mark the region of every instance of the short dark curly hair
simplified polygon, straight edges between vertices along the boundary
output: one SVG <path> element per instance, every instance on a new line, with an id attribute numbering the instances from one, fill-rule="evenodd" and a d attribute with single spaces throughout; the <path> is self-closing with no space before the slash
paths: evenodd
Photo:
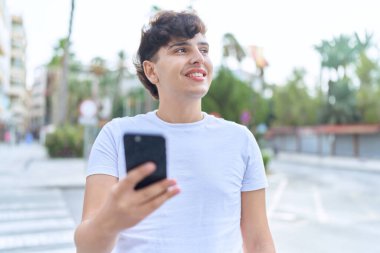
<path id="1" fill-rule="evenodd" d="M 203 22 L 196 13 L 188 11 L 177 12 L 173 11 L 159 11 L 150 21 L 148 26 L 144 26 L 141 32 L 141 39 L 139 48 L 134 63 L 138 77 L 145 87 L 151 94 L 154 98 L 159 99 L 158 91 L 156 85 L 150 82 L 145 73 L 143 67 L 143 62 L 146 60 L 152 60 L 161 47 L 166 45 L 174 39 L 192 39 L 197 33 L 206 34 L 206 28 Z"/>

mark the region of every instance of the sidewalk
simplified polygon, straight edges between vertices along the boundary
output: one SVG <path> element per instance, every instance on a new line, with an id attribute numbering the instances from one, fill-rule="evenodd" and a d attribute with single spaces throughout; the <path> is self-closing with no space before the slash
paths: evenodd
<path id="1" fill-rule="evenodd" d="M 64 159 L 51 159 L 47 158 L 45 159 L 37 160 L 32 162 L 26 167 L 23 175 L 20 179 L 19 183 L 24 186 L 43 187 L 58 187 L 62 188 L 69 187 L 84 187 L 86 174 L 86 160 L 78 158 Z M 327 156 L 323 157 L 312 155 L 293 153 L 280 153 L 273 160 L 274 163 L 295 163 L 328 169 L 342 169 L 359 171 L 380 172 L 380 160 L 372 159 L 360 159 L 349 157 L 335 157 Z"/>
<path id="2" fill-rule="evenodd" d="M 56 187 L 60 188 L 71 187 L 84 187 L 86 174 L 86 160 L 82 158 L 66 158 L 53 159 L 48 157 L 45 147 L 36 142 L 32 144 L 8 145 L 0 144 L 0 161 L 2 161 L 0 165 L 0 187 L 9 189 L 16 188 L 41 187 Z"/>
<path id="3" fill-rule="evenodd" d="M 81 158 L 69 158 L 53 159 L 48 158 L 44 159 L 38 160 L 33 161 L 25 167 L 24 173 L 22 175 L 19 179 L 20 184 L 25 187 L 52 187 L 65 188 L 84 187 L 85 183 L 86 173 L 86 161 Z"/>
<path id="4" fill-rule="evenodd" d="M 3 161 L 0 170 L 0 188 L 6 188 L 45 187 L 72 188 L 84 187 L 86 175 L 86 160 L 81 158 L 68 158 L 52 159 L 48 157 L 44 148 L 39 145 L 27 145 L 10 148 L 0 144 L 0 159 Z M 323 156 L 293 153 L 280 152 L 276 157 L 272 156 L 271 166 L 273 167 L 280 163 L 300 164 L 328 169 L 341 169 L 372 172 L 380 172 L 380 159 L 361 159 L 350 157 L 341 157 Z"/>
<path id="5" fill-rule="evenodd" d="M 289 163 L 295 163 L 317 167 L 329 168 L 334 169 L 342 169 L 359 171 L 376 172 L 380 172 L 380 159 L 369 159 L 349 157 L 324 156 L 296 153 L 280 152 L 275 158 L 274 156 L 272 162 Z"/>

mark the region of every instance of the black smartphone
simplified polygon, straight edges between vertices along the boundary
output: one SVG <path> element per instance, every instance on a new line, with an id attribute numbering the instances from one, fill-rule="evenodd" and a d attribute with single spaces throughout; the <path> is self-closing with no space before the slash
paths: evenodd
<path id="1" fill-rule="evenodd" d="M 126 167 L 127 173 L 135 168 L 140 165 L 149 161 L 155 163 L 156 169 L 152 174 L 148 176 L 138 183 L 135 187 L 136 190 L 143 188 L 151 184 L 166 178 L 167 177 L 166 166 L 166 142 L 164 136 L 160 135 L 150 134 L 141 134 L 127 133 L 123 136 L 125 155 Z"/>

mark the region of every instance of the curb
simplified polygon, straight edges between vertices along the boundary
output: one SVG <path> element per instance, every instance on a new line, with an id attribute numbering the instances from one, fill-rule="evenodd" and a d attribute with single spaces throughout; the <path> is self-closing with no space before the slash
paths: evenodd
<path id="1" fill-rule="evenodd" d="M 285 153 L 279 153 L 273 160 L 273 162 L 296 163 L 318 167 L 328 168 L 335 169 L 342 169 L 360 171 L 376 172 L 380 172 L 380 160 L 376 159 L 361 159 L 349 157 L 343 157 L 321 156 L 309 155 L 305 154 Z"/>
<path id="2" fill-rule="evenodd" d="M 76 158 L 72 158 L 68 159 L 49 159 L 35 160 L 29 163 L 23 172 L 20 173 L 20 176 L 17 181 L 20 186 L 27 187 L 66 188 L 73 188 L 84 187 L 86 179 L 86 167 L 87 163 L 84 159 Z"/>

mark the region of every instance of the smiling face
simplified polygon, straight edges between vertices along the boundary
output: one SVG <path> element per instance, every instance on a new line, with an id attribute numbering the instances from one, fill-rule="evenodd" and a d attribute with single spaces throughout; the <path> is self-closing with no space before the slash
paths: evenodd
<path id="1" fill-rule="evenodd" d="M 165 99 L 201 99 L 207 92 L 210 86 L 212 79 L 213 66 L 208 54 L 209 46 L 204 35 L 199 33 L 190 39 L 175 39 L 170 42 L 159 50 L 151 61 L 145 61 L 143 64 L 146 75 L 151 82 L 157 86 L 160 100 Z"/>

